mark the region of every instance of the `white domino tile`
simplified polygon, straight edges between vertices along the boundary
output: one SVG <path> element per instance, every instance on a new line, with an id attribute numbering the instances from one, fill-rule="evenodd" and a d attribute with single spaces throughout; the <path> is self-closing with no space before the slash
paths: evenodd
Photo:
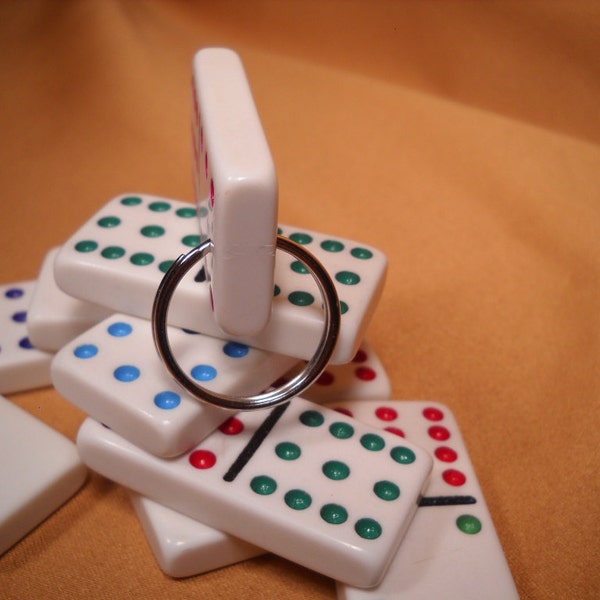
<path id="1" fill-rule="evenodd" d="M 432 474 L 419 509 L 385 577 L 379 586 L 366 590 L 338 583 L 338 599 L 343 600 L 430 600 L 434 599 L 487 600 L 515 600 L 519 597 L 480 486 L 456 421 L 451 411 L 447 406 L 432 401 L 396 401 L 336 402 L 328 405 L 371 425 L 380 427 L 401 436 L 427 450 L 434 459 Z"/>
<path id="2" fill-rule="evenodd" d="M 0 285 L 0 393 L 7 394 L 50 385 L 50 364 L 52 355 L 35 347 L 29 339 L 26 326 L 27 314 L 35 285 L 35 281 L 23 281 L 11 284 Z"/>
<path id="3" fill-rule="evenodd" d="M 320 403 L 344 400 L 383 399 L 390 399 L 392 391 L 391 382 L 381 361 L 369 343 L 364 340 L 351 362 L 341 365 L 330 365 L 313 384 L 302 393 L 302 397 L 308 400 Z M 290 379 L 298 373 L 303 365 L 299 365 L 290 371 L 283 379 Z"/>
<path id="4" fill-rule="evenodd" d="M 431 468 L 431 459 L 426 452 L 390 433 L 373 428 L 300 398 L 268 411 L 240 413 L 188 453 L 175 459 L 163 460 L 143 451 L 92 419 L 86 419 L 79 432 L 77 443 L 82 458 L 90 468 L 123 485 L 174 510 L 340 581 L 359 587 L 373 586 L 381 579 L 415 513 L 418 500 Z"/>
<path id="5" fill-rule="evenodd" d="M 261 332 L 269 321 L 273 299 L 278 197 L 276 170 L 241 60 L 234 51 L 224 48 L 205 48 L 196 53 L 193 62 L 193 134 L 197 201 L 209 207 L 205 231 L 214 243 L 214 250 L 206 260 L 213 301 L 215 321 L 227 335 L 250 336 Z"/>
<path id="6" fill-rule="evenodd" d="M 55 275 L 58 286 L 70 295 L 100 304 L 118 312 L 149 318 L 155 293 L 164 273 L 176 257 L 200 243 L 195 208 L 187 203 L 144 195 L 127 195 L 113 199 L 75 233 L 63 246 L 55 262 Z M 331 275 L 341 300 L 342 318 L 340 338 L 332 360 L 333 364 L 348 363 L 355 355 L 382 292 L 387 266 L 386 256 L 373 247 L 350 240 L 281 225 L 278 232 L 302 245 L 319 259 Z M 252 338 L 234 337 L 238 341 L 274 352 L 307 360 L 311 358 L 322 334 L 323 320 L 320 295 L 316 283 L 301 264 L 285 253 L 279 252 L 277 256 L 272 316 L 266 328 Z M 170 324 L 219 337 L 223 335 L 215 322 L 210 306 L 210 293 L 204 269 L 200 269 L 183 280 L 174 295 L 169 314 Z M 209 211 L 203 206 L 199 210 L 200 218 L 205 218 Z"/>
<path id="7" fill-rule="evenodd" d="M 60 248 L 53 248 L 47 254 L 43 262 L 32 297 L 28 312 L 27 323 L 27 332 L 32 343 L 37 347 L 44 350 L 55 352 L 77 336 L 108 316 L 112 311 L 93 303 L 74 298 L 64 293 L 57 285 L 54 278 L 54 260 Z"/>
<path id="8" fill-rule="evenodd" d="M 171 577 L 180 578 L 201 574 L 251 558 L 264 553 L 264 550 L 230 535 L 210 527 L 138 494 L 130 492 L 131 501 L 152 551 L 161 570 Z"/>
<path id="9" fill-rule="evenodd" d="M 174 381 L 160 360 L 153 343 L 151 325 L 147 320 L 120 314 L 115 314 L 73 340 L 58 352 L 52 364 L 52 379 L 56 388 L 65 398 L 133 443 L 158 456 L 176 456 L 198 443 L 232 413 L 197 401 Z M 295 363 L 296 359 L 251 348 L 245 345 L 169 327 L 169 338 L 173 352 L 188 375 L 209 390 L 224 394 L 255 394 L 263 391 Z"/>
<path id="10" fill-rule="evenodd" d="M 4 553 L 33 529 L 72 496 L 84 482 L 87 470 L 80 459 L 75 444 L 27 412 L 0 396 L 0 488 L 0 554 Z"/>

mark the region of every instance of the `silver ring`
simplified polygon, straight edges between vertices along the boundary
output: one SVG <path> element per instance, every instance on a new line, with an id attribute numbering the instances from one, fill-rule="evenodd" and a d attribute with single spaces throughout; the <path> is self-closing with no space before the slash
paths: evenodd
<path id="1" fill-rule="evenodd" d="M 209 391 L 197 384 L 182 370 L 172 353 L 167 334 L 167 317 L 169 305 L 176 289 L 184 276 L 214 248 L 213 242 L 208 240 L 175 260 L 163 278 L 157 290 L 152 309 L 152 328 L 155 346 L 160 357 L 172 377 L 189 393 L 198 400 L 223 408 L 235 410 L 247 410 L 265 408 L 279 405 L 299 395 L 319 377 L 327 365 L 335 349 L 340 330 L 341 320 L 340 306 L 336 289 L 328 273 L 322 265 L 313 255 L 298 244 L 278 234 L 277 239 L 277 248 L 286 252 L 303 262 L 316 282 L 322 296 L 325 319 L 323 333 L 314 355 L 300 373 L 280 387 L 253 396 L 234 396 L 224 395 Z"/>

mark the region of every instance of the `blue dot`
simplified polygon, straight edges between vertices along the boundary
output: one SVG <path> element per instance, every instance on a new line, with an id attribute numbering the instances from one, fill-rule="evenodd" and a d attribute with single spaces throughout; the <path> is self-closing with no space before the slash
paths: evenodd
<path id="1" fill-rule="evenodd" d="M 19 346 L 24 349 L 26 350 L 30 350 L 34 348 L 33 344 L 31 342 L 28 337 L 23 337 L 19 342 Z"/>
<path id="2" fill-rule="evenodd" d="M 241 358 L 247 355 L 249 351 L 249 347 L 247 345 L 235 342 L 227 342 L 223 347 L 223 352 L 228 356 L 234 358 Z"/>
<path id="3" fill-rule="evenodd" d="M 19 288 L 10 288 L 5 292 L 5 296 L 10 299 L 17 299 L 23 296 L 25 292 L 24 291 L 23 289 Z"/>
<path id="4" fill-rule="evenodd" d="M 213 367 L 209 365 L 197 365 L 191 369 L 191 374 L 193 378 L 199 381 L 209 381 L 214 379 L 217 375 L 217 370 Z"/>
<path id="5" fill-rule="evenodd" d="M 108 332 L 111 336 L 118 337 L 124 337 L 130 334 L 133 330 L 131 325 L 127 323 L 123 322 L 115 322 L 108 327 Z"/>
<path id="6" fill-rule="evenodd" d="M 175 408 L 180 405 L 181 399 L 180 395 L 175 392 L 171 391 L 163 391 L 156 394 L 154 398 L 154 402 L 156 406 L 162 409 L 169 410 Z"/>
<path id="7" fill-rule="evenodd" d="M 12 316 L 12 320 L 18 323 L 22 323 L 26 322 L 27 312 L 25 311 L 21 311 L 14 313 Z"/>
<path id="8" fill-rule="evenodd" d="M 93 357 L 97 355 L 98 351 L 98 347 L 93 344 L 86 344 L 77 347 L 73 352 L 76 357 L 82 359 L 88 359 Z"/>
<path id="9" fill-rule="evenodd" d="M 124 382 L 129 382 L 134 381 L 139 378 L 140 374 L 140 370 L 136 367 L 131 365 L 123 365 L 114 370 L 114 377 L 118 380 Z"/>

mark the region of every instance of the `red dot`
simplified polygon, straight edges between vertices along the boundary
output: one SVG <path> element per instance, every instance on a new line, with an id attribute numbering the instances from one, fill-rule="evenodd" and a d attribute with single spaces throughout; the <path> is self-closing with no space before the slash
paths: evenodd
<path id="1" fill-rule="evenodd" d="M 371 381 L 375 379 L 377 375 L 375 371 L 368 367 L 358 367 L 355 371 L 356 376 L 363 381 Z"/>
<path id="2" fill-rule="evenodd" d="M 190 454 L 189 459 L 191 465 L 198 469 L 208 469 L 213 467 L 216 463 L 216 457 L 214 453 L 210 451 L 206 450 L 195 450 Z"/>
<path id="3" fill-rule="evenodd" d="M 432 407 L 428 407 L 423 410 L 423 414 L 425 418 L 431 421 L 439 421 L 443 419 L 444 415 L 442 411 L 436 408 Z"/>
<path id="4" fill-rule="evenodd" d="M 220 425 L 219 430 L 226 435 L 235 435 L 239 434 L 244 430 L 244 426 L 242 422 L 238 418 L 232 417 Z"/>
<path id="5" fill-rule="evenodd" d="M 466 476 L 461 472 L 453 469 L 450 469 L 443 472 L 442 476 L 445 482 L 453 486 L 461 486 L 465 484 L 466 480 Z"/>
<path id="6" fill-rule="evenodd" d="M 366 361 L 368 357 L 366 353 L 362 350 L 359 349 L 356 354 L 352 360 L 352 362 L 357 363 L 361 363 Z"/>
<path id="7" fill-rule="evenodd" d="M 339 407 L 334 409 L 337 412 L 341 414 L 343 414 L 349 417 L 353 417 L 353 415 L 351 411 L 348 409 Z"/>
<path id="8" fill-rule="evenodd" d="M 398 412 L 393 408 L 384 406 L 380 406 L 375 410 L 375 414 L 378 419 L 385 421 L 392 421 L 398 418 Z"/>
<path id="9" fill-rule="evenodd" d="M 205 162 L 204 160 L 205 166 L 205 178 L 208 179 L 208 156 L 209 155 L 205 154 Z"/>
<path id="10" fill-rule="evenodd" d="M 442 426 L 433 426 L 428 429 L 428 433 L 430 437 L 438 441 L 444 441 L 450 438 L 450 434 L 449 430 Z"/>
<path id="11" fill-rule="evenodd" d="M 326 386 L 331 385 L 333 384 L 335 379 L 334 375 L 330 372 L 328 371 L 324 371 L 319 377 L 316 381 L 317 384 Z"/>
<path id="12" fill-rule="evenodd" d="M 385 430 L 393 434 L 397 435 L 401 437 L 405 437 L 405 436 L 404 432 L 400 429 L 396 427 L 386 427 Z"/>
<path id="13" fill-rule="evenodd" d="M 215 201 L 215 195 L 214 182 L 212 178 L 211 177 L 210 184 L 210 203 L 211 207 L 214 207 Z"/>
<path id="14" fill-rule="evenodd" d="M 435 449 L 434 453 L 437 459 L 444 462 L 454 462 L 457 458 L 457 453 L 451 448 L 444 446 L 442 446 Z"/>

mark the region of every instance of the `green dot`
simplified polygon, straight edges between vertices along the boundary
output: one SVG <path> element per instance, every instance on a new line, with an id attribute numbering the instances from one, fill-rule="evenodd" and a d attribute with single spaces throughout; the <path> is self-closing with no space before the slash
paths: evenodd
<path id="1" fill-rule="evenodd" d="M 277 231 L 277 235 L 282 235 L 283 233 L 283 231 L 280 226 L 279 228 L 278 226 Z"/>
<path id="2" fill-rule="evenodd" d="M 307 267 L 300 261 L 293 261 L 290 266 L 291 269 L 295 272 L 301 274 L 308 274 L 310 273 Z"/>
<path id="3" fill-rule="evenodd" d="M 276 446 L 275 451 L 278 457 L 284 460 L 295 460 L 300 457 L 301 453 L 301 448 L 294 443 L 288 442 L 281 442 Z"/>
<path id="4" fill-rule="evenodd" d="M 121 221 L 122 220 L 115 216 L 107 216 L 99 219 L 97 223 L 100 227 L 107 228 L 112 228 L 120 225 Z"/>
<path id="5" fill-rule="evenodd" d="M 323 250 L 330 252 L 341 252 L 344 248 L 344 244 L 338 241 L 334 240 L 324 240 L 320 245 Z"/>
<path id="6" fill-rule="evenodd" d="M 298 489 L 294 489 L 286 493 L 284 497 L 285 503 L 291 508 L 295 510 L 303 510 L 311 506 L 312 500 L 311 496 L 307 492 Z"/>
<path id="7" fill-rule="evenodd" d="M 108 246 L 101 251 L 101 255 L 105 258 L 110 259 L 116 259 L 120 258 L 125 255 L 125 249 L 121 247 L 117 246 Z"/>
<path id="8" fill-rule="evenodd" d="M 170 268 L 174 262 L 174 260 L 166 260 L 159 263 L 158 267 L 161 272 L 166 273 Z"/>
<path id="9" fill-rule="evenodd" d="M 346 509 L 340 505 L 335 504 L 327 504 L 322 507 L 320 513 L 322 519 L 328 523 L 333 524 L 341 524 L 345 522 L 348 518 L 348 514 Z"/>
<path id="10" fill-rule="evenodd" d="M 201 206 L 199 209 L 199 215 L 201 218 L 205 218 L 208 216 L 209 212 L 208 208 L 205 206 Z"/>
<path id="11" fill-rule="evenodd" d="M 364 518 L 357 521 L 355 525 L 355 530 L 358 535 L 362 538 L 371 540 L 376 539 L 380 536 L 382 532 L 382 528 L 380 524 L 373 519 L 369 518 Z"/>
<path id="12" fill-rule="evenodd" d="M 347 439 L 352 437 L 354 433 L 354 429 L 352 425 L 342 422 L 334 422 L 329 428 L 330 433 L 335 437 L 339 439 Z"/>
<path id="13" fill-rule="evenodd" d="M 293 291 L 288 296 L 288 300 L 293 304 L 297 306 L 309 306 L 314 303 L 314 297 L 310 293 L 301 291 Z"/>
<path id="14" fill-rule="evenodd" d="M 277 297 L 281 292 L 281 288 L 277 285 L 275 285 L 274 288 L 274 297 Z"/>
<path id="15" fill-rule="evenodd" d="M 348 304 L 342 301 L 340 301 L 340 313 L 343 314 L 347 313 L 349 309 Z"/>
<path id="16" fill-rule="evenodd" d="M 369 433 L 363 435 L 360 440 L 361 445 L 366 449 L 372 451 L 378 451 L 382 450 L 385 446 L 385 441 L 381 436 L 374 434 Z"/>
<path id="17" fill-rule="evenodd" d="M 416 459 L 415 453 L 411 449 L 402 446 L 398 446 L 393 448 L 390 452 L 392 459 L 401 464 L 409 464 L 413 463 Z"/>
<path id="18" fill-rule="evenodd" d="M 299 417 L 300 422 L 306 426 L 313 427 L 318 427 L 322 425 L 324 421 L 324 417 L 320 412 L 313 410 L 303 411 Z"/>
<path id="19" fill-rule="evenodd" d="M 347 478 L 350 474 L 350 468 L 344 463 L 340 461 L 331 460 L 323 464 L 322 469 L 323 474 L 330 479 L 335 480 L 342 480 Z"/>
<path id="20" fill-rule="evenodd" d="M 275 480 L 270 477 L 263 475 L 254 477 L 251 481 L 250 484 L 251 489 L 256 493 L 260 495 L 269 495 L 275 492 L 277 488 L 277 484 Z"/>
<path id="21" fill-rule="evenodd" d="M 155 238 L 163 236 L 165 233 L 165 229 L 158 225 L 148 225 L 143 227 L 140 231 L 143 236 L 151 238 Z"/>
<path id="22" fill-rule="evenodd" d="M 400 495 L 400 488 L 394 483 L 387 480 L 378 481 L 374 486 L 373 490 L 377 497 L 383 500 L 388 501 L 392 501 L 397 499 Z"/>
<path id="23" fill-rule="evenodd" d="M 482 528 L 482 524 L 480 520 L 476 517 L 472 515 L 465 514 L 458 517 L 456 521 L 456 524 L 460 531 L 467 534 L 472 535 L 476 534 L 480 532 Z"/>
<path id="24" fill-rule="evenodd" d="M 360 281 L 360 276 L 354 272 L 348 271 L 341 271 L 335 274 L 335 278 L 338 282 L 344 285 L 357 285 Z"/>
<path id="25" fill-rule="evenodd" d="M 359 259 L 365 260 L 369 259 L 373 257 L 373 253 L 369 250 L 365 248 L 358 247 L 351 249 L 351 255 L 356 258 Z"/>
<path id="26" fill-rule="evenodd" d="M 131 263 L 137 266 L 145 266 L 154 262 L 154 256 L 149 253 L 140 252 L 133 254 L 130 258 Z"/>
<path id="27" fill-rule="evenodd" d="M 176 215 L 182 218 L 192 218 L 196 216 L 197 215 L 197 211 L 195 208 L 191 207 L 183 207 L 176 210 Z"/>
<path id="28" fill-rule="evenodd" d="M 304 245 L 310 244 L 313 240 L 312 236 L 309 235 L 304 233 L 297 232 L 290 235 L 289 238 L 295 242 L 299 244 Z"/>
<path id="29" fill-rule="evenodd" d="M 94 251 L 98 248 L 98 243 L 92 240 L 82 240 L 75 245 L 75 249 L 77 252 L 86 253 Z"/>
<path id="30" fill-rule="evenodd" d="M 123 197 L 120 201 L 121 204 L 125 206 L 136 206 L 142 203 L 142 198 L 135 196 L 129 196 L 127 197 Z"/>
<path id="31" fill-rule="evenodd" d="M 164 212 L 168 211 L 171 207 L 172 206 L 168 203 L 163 201 L 156 201 L 149 204 L 148 207 L 151 211 L 156 212 Z"/>
<path id="32" fill-rule="evenodd" d="M 195 247 L 201 244 L 201 239 L 199 235 L 193 234 L 189 234 L 191 235 L 184 236 L 181 241 L 185 245 L 189 247 Z"/>

